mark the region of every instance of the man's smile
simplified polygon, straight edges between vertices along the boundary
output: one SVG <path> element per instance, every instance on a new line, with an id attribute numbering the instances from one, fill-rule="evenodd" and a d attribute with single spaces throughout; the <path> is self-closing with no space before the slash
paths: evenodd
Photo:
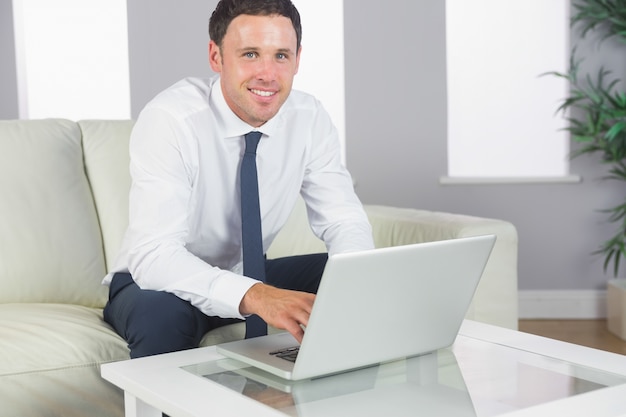
<path id="1" fill-rule="evenodd" d="M 267 91 L 255 89 L 249 89 L 253 94 L 258 95 L 264 97 L 269 97 L 274 95 L 278 92 L 274 91 Z"/>

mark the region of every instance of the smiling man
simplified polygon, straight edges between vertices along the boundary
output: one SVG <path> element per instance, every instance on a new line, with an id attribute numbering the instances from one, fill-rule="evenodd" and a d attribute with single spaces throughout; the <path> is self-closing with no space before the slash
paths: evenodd
<path id="1" fill-rule="evenodd" d="M 132 185 L 129 197 L 129 225 L 114 269 L 104 280 L 111 290 L 104 317 L 129 344 L 132 358 L 197 347 L 203 335 L 214 328 L 253 316 L 289 332 L 301 341 L 327 258 L 326 253 L 268 260 L 263 255 L 286 221 L 300 195 L 305 201 L 312 230 L 326 244 L 329 254 L 373 248 L 370 224 L 352 187 L 352 179 L 341 162 L 337 132 L 325 110 L 314 97 L 291 89 L 299 65 L 302 33 L 298 11 L 289 0 L 221 0 L 210 18 L 209 64 L 217 75 L 209 79 L 190 78 L 180 81 L 154 98 L 142 111 L 132 132 L 130 145 Z M 258 182 L 259 252 L 263 278 L 247 272 L 242 208 L 249 191 L 241 191 L 243 161 L 249 132 L 259 139 L 254 157 Z"/>

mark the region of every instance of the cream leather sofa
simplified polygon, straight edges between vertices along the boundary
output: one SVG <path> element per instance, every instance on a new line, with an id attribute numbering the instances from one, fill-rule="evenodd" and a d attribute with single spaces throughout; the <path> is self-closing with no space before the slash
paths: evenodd
<path id="1" fill-rule="evenodd" d="M 112 261 L 120 244 L 127 221 L 127 195 L 130 183 L 128 171 L 128 140 L 133 123 L 129 121 L 85 121 L 78 123 L 62 120 L 0 121 L 0 318 L 0 393 L 1 415 L 10 416 L 123 416 L 123 396 L 119 390 L 100 378 L 99 367 L 102 363 L 129 359 L 127 346 L 101 318 L 108 291 L 99 284 Z M 367 206 L 377 245 L 381 247 L 491 233 L 498 234 L 498 239 L 468 315 L 472 319 L 512 328 L 517 327 L 517 235 L 514 226 L 504 221 L 450 214 L 380 206 Z M 312 236 L 301 204 L 269 252 L 270 257 L 324 250 L 323 245 Z M 208 334 L 203 341 L 204 345 L 242 337 L 243 327 L 238 323 Z"/>

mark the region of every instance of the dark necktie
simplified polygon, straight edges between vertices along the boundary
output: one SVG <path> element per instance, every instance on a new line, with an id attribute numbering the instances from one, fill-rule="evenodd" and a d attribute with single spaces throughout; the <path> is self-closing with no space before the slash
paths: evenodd
<path id="1" fill-rule="evenodd" d="M 245 135 L 246 148 L 241 165 L 240 178 L 242 229 L 243 269 L 244 275 L 261 281 L 265 282 L 265 261 L 263 250 L 261 222 L 256 161 L 256 149 L 262 134 L 258 132 L 251 132 Z M 251 315 L 246 320 L 246 338 L 258 337 L 267 334 L 267 325 L 258 315 Z"/>

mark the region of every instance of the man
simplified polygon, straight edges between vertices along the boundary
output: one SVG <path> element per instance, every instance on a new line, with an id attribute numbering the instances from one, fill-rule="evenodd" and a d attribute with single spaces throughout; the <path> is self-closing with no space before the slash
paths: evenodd
<path id="1" fill-rule="evenodd" d="M 291 89 L 300 60 L 301 26 L 298 12 L 289 0 L 221 0 L 210 18 L 209 62 L 218 76 L 210 79 L 185 79 L 159 94 L 141 113 L 133 131 L 130 144 L 132 185 L 130 193 L 129 226 L 114 269 L 103 281 L 111 287 L 109 301 L 105 309 L 105 318 L 128 343 L 132 358 L 196 347 L 206 331 L 255 314 L 269 324 L 287 330 L 300 341 L 307 324 L 327 255 L 321 254 L 264 261 L 266 283 L 243 275 L 239 171 L 245 146 L 244 135 L 254 130 L 262 134 L 256 153 L 263 250 L 267 249 L 287 219 L 299 195 L 305 199 L 312 229 L 325 242 L 330 254 L 373 248 L 371 229 L 361 205 L 353 191 L 351 178 L 341 163 L 337 133 L 328 115 L 313 97 Z"/>

